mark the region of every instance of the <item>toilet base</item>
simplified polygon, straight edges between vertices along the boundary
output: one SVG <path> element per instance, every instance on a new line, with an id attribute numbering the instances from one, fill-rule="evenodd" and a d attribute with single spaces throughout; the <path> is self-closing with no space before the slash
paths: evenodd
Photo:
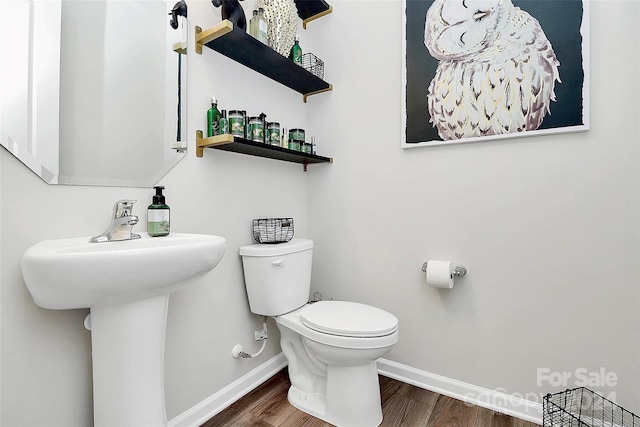
<path id="1" fill-rule="evenodd" d="M 323 417 L 325 416 L 326 404 L 325 396 L 318 393 L 309 393 L 299 390 L 295 386 L 291 386 L 288 391 L 287 397 L 290 404 L 296 408 L 310 415 L 328 422 L 330 422 Z"/>
<path id="2" fill-rule="evenodd" d="M 327 394 L 305 392 L 292 385 L 288 392 L 288 400 L 295 407 L 326 422 L 342 427 L 378 427 L 383 420 L 380 397 L 380 392 L 376 361 L 360 366 L 327 366 Z"/>

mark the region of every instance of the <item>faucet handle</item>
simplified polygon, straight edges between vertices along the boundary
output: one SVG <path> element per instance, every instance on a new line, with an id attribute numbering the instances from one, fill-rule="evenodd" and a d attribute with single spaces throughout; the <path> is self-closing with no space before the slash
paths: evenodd
<path id="1" fill-rule="evenodd" d="M 133 207 L 137 200 L 122 199 L 116 202 L 114 205 L 113 214 L 114 212 L 114 218 L 119 218 L 132 215 Z"/>

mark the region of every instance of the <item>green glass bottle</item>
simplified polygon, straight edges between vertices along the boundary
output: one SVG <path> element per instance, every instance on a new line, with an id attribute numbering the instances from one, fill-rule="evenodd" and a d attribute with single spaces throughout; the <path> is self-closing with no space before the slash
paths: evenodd
<path id="1" fill-rule="evenodd" d="M 227 116 L 227 112 L 226 110 L 222 110 L 222 114 L 220 119 L 219 122 L 219 132 L 221 135 L 224 134 L 229 134 L 229 124 Z"/>
<path id="2" fill-rule="evenodd" d="M 214 136 L 219 134 L 219 121 L 221 117 L 221 114 L 217 107 L 217 100 L 214 96 L 211 99 L 211 108 L 207 112 L 207 136 L 209 137 Z"/>
<path id="3" fill-rule="evenodd" d="M 295 64 L 302 65 L 302 50 L 300 46 L 299 45 L 299 37 L 296 33 L 294 40 L 294 44 L 291 49 L 289 57 Z"/>
<path id="4" fill-rule="evenodd" d="M 161 193 L 165 186 L 157 186 L 153 188 L 156 190 L 156 194 L 154 195 L 152 204 L 148 206 L 147 227 L 147 232 L 151 237 L 167 236 L 170 232 L 170 208 L 165 201 L 165 196 Z"/>

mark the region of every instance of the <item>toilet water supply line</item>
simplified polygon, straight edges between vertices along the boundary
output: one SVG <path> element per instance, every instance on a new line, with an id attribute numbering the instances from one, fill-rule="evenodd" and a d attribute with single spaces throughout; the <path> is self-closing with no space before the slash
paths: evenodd
<path id="1" fill-rule="evenodd" d="M 267 328 L 267 318 L 266 315 L 263 319 L 263 327 L 262 331 L 256 331 L 256 341 L 261 340 L 262 342 L 261 348 L 255 353 L 251 354 L 244 352 L 242 346 L 238 344 L 233 347 L 232 352 L 232 356 L 235 358 L 255 358 L 261 355 L 265 348 L 268 337 Z M 263 332 L 264 334 L 260 337 L 258 337 L 258 332 Z"/>

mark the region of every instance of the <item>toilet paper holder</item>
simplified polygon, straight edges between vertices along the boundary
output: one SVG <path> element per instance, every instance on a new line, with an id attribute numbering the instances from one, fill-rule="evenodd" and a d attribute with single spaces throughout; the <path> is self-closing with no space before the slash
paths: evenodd
<path id="1" fill-rule="evenodd" d="M 467 270 L 464 266 L 460 265 L 458 265 L 451 271 L 451 275 L 457 277 L 462 277 L 466 275 L 467 271 Z M 427 266 L 428 262 L 424 262 L 422 266 L 422 271 L 426 273 L 427 269 Z"/>

